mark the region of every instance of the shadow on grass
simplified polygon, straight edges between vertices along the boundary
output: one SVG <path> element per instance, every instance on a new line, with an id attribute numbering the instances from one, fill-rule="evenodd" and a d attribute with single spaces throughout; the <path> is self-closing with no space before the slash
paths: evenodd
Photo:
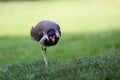
<path id="1" fill-rule="evenodd" d="M 120 31 L 108 31 L 110 32 L 105 32 L 94 34 L 62 34 L 62 36 L 58 44 L 55 46 L 48 48 L 47 53 L 49 59 L 52 60 L 64 60 L 68 59 L 83 56 L 87 56 L 85 55 L 91 56 L 99 54 L 112 54 L 119 53 L 120 51 Z M 41 48 L 39 44 L 31 40 L 30 36 L 17 36 L 13 37 L 9 36 L 2 36 L 4 37 L 0 37 L 0 66 L 2 66 L 9 63 L 22 62 L 30 62 L 36 60 L 43 60 L 41 53 Z"/>

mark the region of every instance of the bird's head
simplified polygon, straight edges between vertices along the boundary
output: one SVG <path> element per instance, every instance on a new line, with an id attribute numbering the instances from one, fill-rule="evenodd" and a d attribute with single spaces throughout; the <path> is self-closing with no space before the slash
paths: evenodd
<path id="1" fill-rule="evenodd" d="M 54 29 L 50 29 L 50 31 L 49 29 L 47 33 L 49 41 L 52 41 L 54 44 L 55 40 L 56 39 L 57 39 L 56 33 Z"/>
<path id="2" fill-rule="evenodd" d="M 58 42 L 59 38 L 59 36 L 57 36 L 57 34 L 55 30 L 53 29 L 51 29 L 47 31 L 48 40 L 46 39 L 44 43 L 48 46 L 52 46 L 56 44 Z"/>

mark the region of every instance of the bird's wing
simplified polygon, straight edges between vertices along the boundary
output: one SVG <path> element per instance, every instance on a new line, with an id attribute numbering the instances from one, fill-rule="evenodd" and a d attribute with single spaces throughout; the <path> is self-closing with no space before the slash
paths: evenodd
<path id="1" fill-rule="evenodd" d="M 31 35 L 32 39 L 36 41 L 41 41 L 39 40 L 43 37 L 43 33 L 41 29 L 40 28 L 36 28 L 32 27 L 31 31 Z"/>

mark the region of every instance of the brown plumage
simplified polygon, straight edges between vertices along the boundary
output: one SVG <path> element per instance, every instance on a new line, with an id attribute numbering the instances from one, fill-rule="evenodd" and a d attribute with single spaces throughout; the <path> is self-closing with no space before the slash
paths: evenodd
<path id="1" fill-rule="evenodd" d="M 55 29 L 55 31 L 60 33 L 61 36 L 61 34 L 59 25 L 53 22 L 46 20 L 41 22 L 40 22 L 34 27 L 32 27 L 31 32 L 31 36 L 35 39 L 33 40 L 39 41 L 42 37 L 44 34 L 45 32 L 46 34 L 49 29 Z"/>
<path id="2" fill-rule="evenodd" d="M 42 51 L 46 66 L 48 65 L 47 59 L 46 56 L 46 47 L 51 46 L 52 46 L 56 45 L 59 39 L 60 39 L 61 33 L 59 25 L 51 21 L 46 20 L 41 22 L 40 22 L 34 27 L 32 27 L 31 31 L 31 35 L 32 39 L 38 42 L 42 45 Z"/>

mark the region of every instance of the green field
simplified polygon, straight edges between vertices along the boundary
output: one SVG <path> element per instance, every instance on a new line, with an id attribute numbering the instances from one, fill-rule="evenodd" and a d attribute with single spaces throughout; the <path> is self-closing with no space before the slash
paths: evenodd
<path id="1" fill-rule="evenodd" d="M 26 62 L 26 65 L 32 65 L 34 62 L 39 61 L 39 67 L 41 64 L 42 66 L 41 69 L 45 69 L 47 72 L 46 68 L 42 68 L 44 66 L 41 62 L 43 62 L 43 60 L 41 52 L 41 48 L 39 44 L 31 40 L 30 34 L 30 30 L 32 26 L 43 20 L 50 20 L 55 22 L 59 24 L 61 28 L 62 35 L 60 40 L 58 44 L 56 46 L 50 47 L 48 48 L 47 53 L 50 62 L 53 62 L 47 73 L 43 72 L 45 74 L 49 74 L 55 73 L 51 71 L 49 71 L 50 68 L 51 70 L 54 65 L 59 66 L 57 70 L 57 66 L 54 71 L 58 70 L 59 71 L 67 64 L 67 60 L 69 64 L 69 59 L 74 59 L 86 56 L 89 57 L 93 57 L 99 55 L 106 55 L 110 56 L 113 55 L 117 57 L 118 56 L 119 58 L 120 50 L 120 0 L 114 0 L 116 1 L 110 0 L 90 0 L 92 1 L 86 0 L 69 0 L 71 1 L 66 0 L 58 1 L 53 0 L 49 1 L 33 1 L 27 2 L 29 1 L 4 2 L 0 2 L 0 65 L 1 67 L 11 65 L 13 64 L 24 65 Z M 104 64 L 108 66 L 113 65 L 114 68 L 114 62 L 110 64 Z M 68 78 L 66 79 L 70 80 L 74 80 L 78 78 L 77 77 L 72 79 Z M 91 79 L 94 80 L 106 80 L 102 78 L 98 79 Z M 61 64 L 66 64 L 64 65 L 60 65 L 56 62 L 61 62 Z M 49 78 L 45 80 L 55 80 Z M 56 73 L 55 77 L 56 75 L 61 73 L 55 72 Z M 84 80 L 89 80 L 91 78 L 87 79 L 87 78 Z M 13 65 L 13 69 L 16 66 Z M 31 70 L 31 67 L 27 68 Z M 73 71 L 71 75 L 75 73 Z M 37 74 L 36 77 L 38 74 L 39 72 L 33 75 Z M 9 73 L 4 75 L 4 76 L 9 74 Z M 62 80 L 60 79 L 55 79 L 58 80 Z M 116 78 L 116 77 L 114 79 L 118 80 Z M 21 80 L 23 79 L 25 78 L 21 78 Z M 30 79 L 26 79 L 24 80 L 28 80 Z M 106 58 L 104 61 L 107 60 Z M 81 60 L 84 61 L 84 59 Z M 89 63 L 88 66 L 90 66 Z M 13 74 L 15 74 L 14 71 Z M 11 80 L 13 80 L 12 77 Z M 120 59 L 115 59 L 118 60 Z M 74 66 L 74 61 L 73 64 Z M 28 63 L 33 63 L 31 64 Z M 117 67 L 119 66 L 118 64 Z M 105 79 L 108 80 L 110 79 Z"/>
<path id="2" fill-rule="evenodd" d="M 9 65 L 3 68 L 2 69 L 0 75 L 0 79 L 3 80 L 119 80 L 120 78 L 120 56 L 115 54 L 116 55 L 101 55 L 93 57 L 82 57 L 75 59 L 68 60 L 67 62 L 62 62 L 56 63 L 56 61 L 50 63 L 49 66 L 50 67 L 45 67 L 43 62 L 39 61 L 28 64 L 15 64 Z"/>

